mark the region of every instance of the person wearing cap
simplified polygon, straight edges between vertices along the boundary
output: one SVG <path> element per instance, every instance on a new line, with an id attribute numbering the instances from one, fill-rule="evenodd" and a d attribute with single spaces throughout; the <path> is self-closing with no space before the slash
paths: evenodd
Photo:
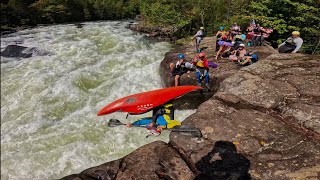
<path id="1" fill-rule="evenodd" d="M 201 86 L 203 78 L 204 80 L 205 78 L 205 86 L 210 92 L 209 79 L 209 67 L 208 60 L 206 58 L 206 54 L 203 52 L 201 52 L 193 61 L 193 63 L 196 68 L 196 73 L 198 86 L 202 87 Z"/>
<path id="2" fill-rule="evenodd" d="M 233 55 L 231 55 L 229 56 L 229 60 L 234 61 L 235 61 L 235 62 L 239 60 L 244 59 L 244 57 L 246 53 L 245 46 L 244 44 L 240 44 L 238 49 L 236 50 L 234 50 Z"/>
<path id="3" fill-rule="evenodd" d="M 256 54 L 251 50 L 249 50 L 247 54 L 245 54 L 243 59 L 239 59 L 238 62 L 240 66 L 247 66 L 254 63 L 258 61 L 258 57 L 257 54 Z"/>
<path id="4" fill-rule="evenodd" d="M 193 68 L 193 64 L 189 63 L 190 62 L 185 61 L 185 57 L 184 54 L 179 54 L 178 56 L 179 60 L 175 63 L 177 64 L 171 63 L 170 64 L 170 71 L 172 76 L 174 76 L 175 82 L 175 86 L 179 86 L 180 82 L 180 78 L 183 74 L 188 73 L 188 75 Z"/>
<path id="5" fill-rule="evenodd" d="M 197 31 L 197 33 L 190 39 L 195 39 L 196 41 L 196 48 L 195 46 L 196 52 L 200 52 L 200 47 L 199 49 L 200 44 L 203 39 L 204 35 L 204 28 L 202 27 L 201 26 L 199 31 Z"/>
<path id="6" fill-rule="evenodd" d="M 293 31 L 292 34 L 293 35 L 286 40 L 286 41 L 281 44 L 280 45 L 278 49 L 279 53 L 295 53 L 299 51 L 302 46 L 303 42 L 303 40 L 300 36 L 300 32 L 296 31 Z"/>

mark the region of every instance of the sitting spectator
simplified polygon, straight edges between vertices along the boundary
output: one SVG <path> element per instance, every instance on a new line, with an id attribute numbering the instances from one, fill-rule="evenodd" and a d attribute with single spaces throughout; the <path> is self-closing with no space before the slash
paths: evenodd
<path id="1" fill-rule="evenodd" d="M 245 54 L 243 59 L 239 59 L 238 61 L 239 65 L 243 66 L 247 66 L 254 63 L 258 61 L 258 57 L 257 54 L 255 54 L 252 50 L 248 50 L 250 51 L 246 54 Z"/>
<path id="2" fill-rule="evenodd" d="M 226 35 L 226 31 L 224 31 L 224 26 L 221 26 L 220 25 L 219 30 L 216 34 L 216 39 L 217 37 L 216 44 L 216 53 L 218 51 L 220 47 L 218 43 L 221 39 L 222 36 L 225 35 Z"/>
<path id="3" fill-rule="evenodd" d="M 178 57 L 179 59 L 175 65 L 172 63 L 170 63 L 170 65 L 171 75 L 174 76 L 175 82 L 175 86 L 179 86 L 180 84 L 180 78 L 183 74 L 188 73 L 190 73 L 190 70 L 192 70 L 193 66 L 191 63 L 185 61 L 185 58 L 183 54 L 179 54 Z"/>
<path id="4" fill-rule="evenodd" d="M 232 46 L 228 49 L 223 53 L 222 53 L 221 57 L 225 58 L 229 58 L 230 54 L 231 56 L 234 51 L 235 50 L 233 46 Z"/>
<path id="5" fill-rule="evenodd" d="M 232 53 L 233 54 L 229 56 L 229 58 L 231 61 L 235 61 L 235 62 L 239 60 L 239 59 L 243 59 L 246 53 L 245 46 L 244 44 L 240 44 L 238 49 L 233 51 Z"/>
<path id="6" fill-rule="evenodd" d="M 295 53 L 299 51 L 303 43 L 303 39 L 301 38 L 300 37 L 300 32 L 296 31 L 293 31 L 292 34 L 293 35 L 286 40 L 286 41 L 281 44 L 280 45 L 278 49 L 279 53 Z"/>

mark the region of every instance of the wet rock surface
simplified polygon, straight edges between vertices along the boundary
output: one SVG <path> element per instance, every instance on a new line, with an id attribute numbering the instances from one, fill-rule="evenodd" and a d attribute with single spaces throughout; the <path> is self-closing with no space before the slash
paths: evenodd
<path id="1" fill-rule="evenodd" d="M 23 51 L 28 48 L 27 47 L 16 45 L 9 45 L 1 52 L 1 56 L 6 57 L 13 57 L 28 58 L 32 56 L 32 53 L 24 53 Z"/>
<path id="2" fill-rule="evenodd" d="M 1 56 L 11 58 L 29 58 L 33 56 L 42 56 L 49 55 L 50 53 L 46 51 L 39 49 L 35 47 L 27 47 L 16 45 L 7 45 L 4 50 L 1 52 Z M 1 62 L 3 62 L 2 60 Z"/>
<path id="3" fill-rule="evenodd" d="M 201 47 L 206 54 L 208 61 L 215 62 L 219 66 L 216 68 L 210 68 L 209 73 L 210 79 L 209 84 L 212 92 L 204 91 L 203 95 L 198 92 L 194 92 L 186 95 L 180 98 L 174 102 L 176 107 L 179 109 L 194 109 L 198 107 L 201 103 L 207 100 L 212 97 L 219 88 L 222 81 L 238 72 L 241 67 L 236 64 L 225 59 L 214 60 L 215 48 L 215 37 L 205 37 L 201 43 Z M 195 51 L 194 42 L 189 42 L 180 47 L 178 47 L 174 50 L 165 54 L 165 58 L 160 65 L 160 71 L 162 82 L 162 87 L 169 87 L 174 86 L 174 77 L 171 77 L 170 72 L 169 63 L 174 63 L 175 64 L 178 60 L 178 54 L 182 53 L 185 54 L 186 60 L 190 62 L 199 54 Z M 191 71 L 190 74 L 184 74 L 180 79 L 180 85 L 197 85 L 196 73 Z M 261 59 L 265 58 L 273 53 L 277 53 L 278 52 L 269 46 L 262 46 L 255 49 L 249 48 L 257 52 L 257 53 Z"/>

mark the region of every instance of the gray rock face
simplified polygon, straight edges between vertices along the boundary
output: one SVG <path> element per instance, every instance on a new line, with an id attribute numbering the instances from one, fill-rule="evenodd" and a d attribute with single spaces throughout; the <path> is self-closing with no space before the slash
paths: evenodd
<path id="1" fill-rule="evenodd" d="M 185 120 L 183 124 L 196 127 L 202 130 L 204 138 L 200 140 L 194 140 L 176 133 L 171 133 L 170 142 L 191 164 L 196 163 L 210 151 L 212 143 L 223 140 L 233 142 L 237 145 L 239 152 L 247 157 L 251 163 L 250 173 L 253 178 L 262 179 L 319 178 L 320 162 L 319 125 L 320 121 L 319 90 L 319 78 L 320 56 L 298 55 L 273 55 L 258 63 L 242 69 L 222 82 L 218 91 L 212 98 L 200 105 L 196 113 Z"/>

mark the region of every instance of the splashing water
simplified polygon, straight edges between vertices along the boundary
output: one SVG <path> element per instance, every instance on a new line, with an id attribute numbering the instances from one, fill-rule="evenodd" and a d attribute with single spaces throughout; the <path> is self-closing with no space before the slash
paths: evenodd
<path id="1" fill-rule="evenodd" d="M 168 132 L 164 133 L 159 137 L 145 138 L 146 130 L 138 128 L 130 128 L 123 127 L 107 128 L 106 123 L 109 118 L 118 118 L 125 122 L 131 122 L 142 116 L 131 116 L 125 120 L 125 114 L 117 113 L 97 118 L 96 113 L 105 105 L 117 99 L 127 95 L 160 88 L 159 66 L 165 52 L 170 50 L 170 44 L 164 42 L 160 43 L 148 42 L 143 36 L 125 28 L 126 22 L 95 22 L 93 23 L 84 23 L 83 28 L 77 28 L 73 25 L 61 25 L 42 27 L 22 31 L 1 38 L 1 51 L 9 44 L 19 44 L 23 46 L 37 48 L 34 55 L 30 58 L 25 59 L 5 58 L 1 57 L 1 70 L 1 179 L 48 179 L 57 178 L 74 173 L 78 173 L 84 169 L 122 157 L 145 144 L 157 140 L 168 141 Z M 177 111 L 176 118 L 182 120 L 195 111 Z M 38 56 L 38 52 L 47 56 Z"/>

